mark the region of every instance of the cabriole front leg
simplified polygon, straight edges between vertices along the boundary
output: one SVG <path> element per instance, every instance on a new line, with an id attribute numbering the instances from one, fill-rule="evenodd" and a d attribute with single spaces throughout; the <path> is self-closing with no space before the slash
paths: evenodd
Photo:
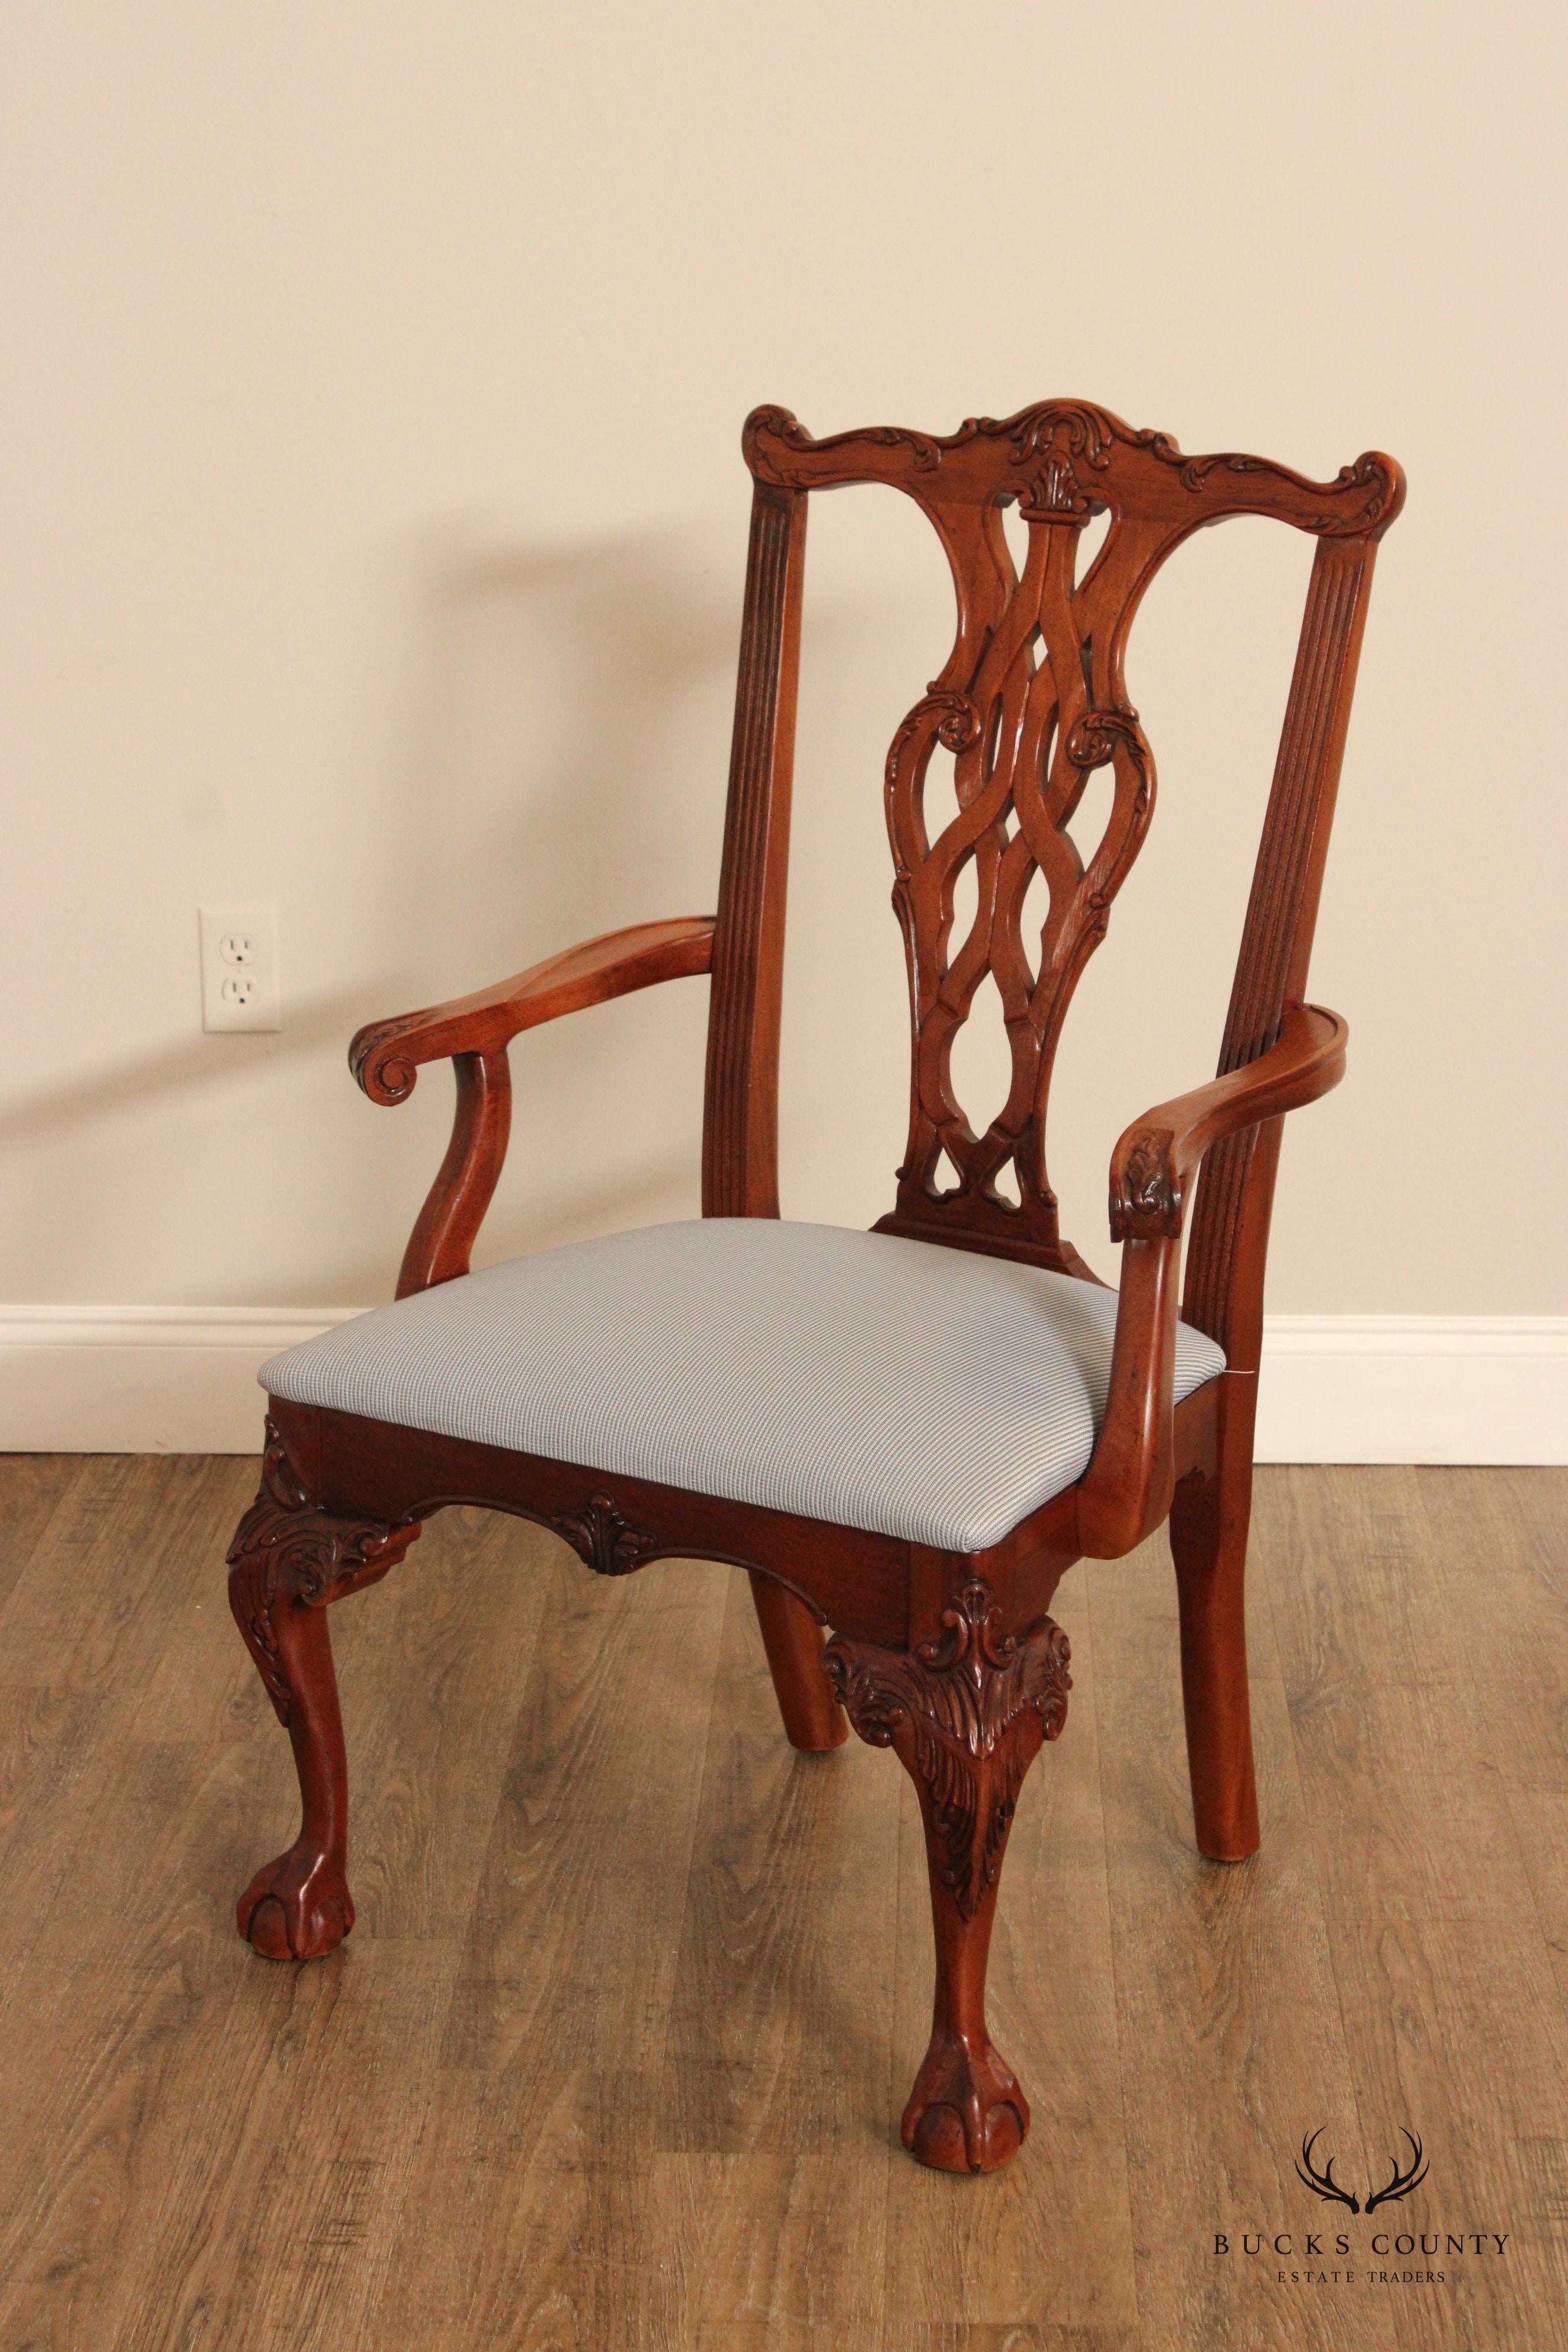
<path id="1" fill-rule="evenodd" d="M 325 1609 L 330 1602 L 378 1580 L 402 1558 L 421 1528 L 338 1517 L 312 1507 L 293 1471 L 277 1430 L 269 1420 L 261 1490 L 242 1521 L 228 1556 L 230 1608 L 279 1717 L 289 1733 L 301 1791 L 302 1824 L 294 1843 L 256 1874 L 237 1904 L 237 1928 L 258 1952 L 270 1958 L 312 1959 L 331 1951 L 353 1927 L 354 1913 L 346 1881 L 347 1779 L 342 1720 Z"/>
<path id="2" fill-rule="evenodd" d="M 908 1654 L 837 1638 L 825 1653 L 828 1672 L 854 1729 L 869 1744 L 893 1748 L 914 1781 L 924 1826 L 936 1945 L 936 1980 L 931 2038 L 902 2118 L 902 2142 L 922 2162 L 942 2170 L 975 2173 L 1000 2168 L 1016 2153 L 1029 2128 L 1028 2101 L 988 2035 L 984 2011 L 985 1974 L 1002 1861 L 1024 1776 L 1044 1741 L 1060 1735 L 1070 1685 L 1068 1638 L 1048 1616 L 1017 1637 L 1004 1633 L 990 1591 L 978 1578 L 965 1584 L 942 1614 L 943 1636 Z"/>

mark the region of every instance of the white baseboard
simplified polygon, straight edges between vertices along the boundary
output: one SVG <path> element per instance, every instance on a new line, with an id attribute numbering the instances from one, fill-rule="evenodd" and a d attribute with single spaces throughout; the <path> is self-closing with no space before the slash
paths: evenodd
<path id="1" fill-rule="evenodd" d="M 1568 1465 L 1568 1316 L 1281 1316 L 1267 1317 L 1255 1453 L 1258 1462 Z"/>
<path id="2" fill-rule="evenodd" d="M 58 1452 L 259 1454 L 264 1407 L 257 1371 L 271 1356 L 363 1311 L 359 1309 L 38 1306 L 0 1307 L 0 1452 Z"/>
<path id="3" fill-rule="evenodd" d="M 1268 1318 L 1256 1453 L 1262 1463 L 1568 1464 L 1568 1317 L 1293 1316 Z M 255 1374 L 269 1355 L 363 1311 L 350 1307 L 310 1309 L 36 1306 L 0 1307 L 0 1451 L 258 1453 L 262 1407 Z"/>

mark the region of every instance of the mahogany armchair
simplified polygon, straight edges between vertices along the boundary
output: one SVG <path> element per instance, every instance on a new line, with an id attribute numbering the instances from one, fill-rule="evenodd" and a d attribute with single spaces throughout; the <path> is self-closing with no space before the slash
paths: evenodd
<path id="1" fill-rule="evenodd" d="M 606 1576 L 678 1555 L 745 1566 L 787 1738 L 806 1751 L 860 1738 L 894 1750 L 913 1780 L 924 1823 L 937 1952 L 933 2032 L 903 2118 L 903 2142 L 927 2165 L 974 2173 L 1006 2163 L 1028 2131 L 1028 2104 L 985 2029 L 985 1960 L 1008 1831 L 1026 1769 L 1067 1716 L 1069 1645 L 1046 1612 L 1070 1563 L 1125 1555 L 1168 1517 L 1177 1580 L 1186 1729 L 1197 1846 L 1233 1862 L 1258 1846 L 1242 1606 L 1265 1253 L 1283 1114 L 1332 1087 L 1343 1072 L 1346 1024 L 1301 1001 L 1376 544 L 1403 503 L 1400 468 L 1371 453 L 1322 485 L 1250 456 L 1194 457 L 1086 403 L 1054 401 L 940 438 L 891 427 L 815 439 L 782 409 L 758 409 L 743 431 L 754 499 L 718 915 L 643 924 L 555 956 L 490 990 L 363 1030 L 351 1063 L 373 1101 L 404 1101 L 423 1063 L 450 1057 L 458 1084 L 453 1139 L 405 1255 L 396 1300 L 272 1361 L 263 1486 L 229 1552 L 235 1617 L 293 1746 L 304 1802 L 300 1833 L 241 1896 L 239 1931 L 271 1958 L 320 1957 L 348 1933 L 345 1757 L 324 1606 L 384 1575 L 444 1505 L 476 1502 L 542 1522 Z M 1244 513 L 1274 517 L 1317 539 L 1310 591 L 1216 1077 L 1138 1119 L 1113 1151 L 1109 1195 L 1121 1286 L 1101 1286 L 1060 1233 L 1043 1148 L 1047 1081 L 1065 1010 L 1152 817 L 1155 769 L 1122 675 L 1130 624 L 1156 569 L 1193 530 Z M 947 551 L 959 609 L 952 656 L 893 736 L 885 793 L 913 1013 L 910 1129 L 894 1205 L 870 1234 L 780 1221 L 776 1175 L 776 1076 L 800 604 L 809 493 L 864 482 L 896 486 L 921 507 Z M 710 974 L 702 1221 L 616 1235 L 469 1274 L 469 1255 L 508 1142 L 510 1040 L 532 1025 L 656 982 Z M 950 1050 L 987 972 L 1001 992 L 1013 1061 L 1009 1099 L 982 1135 L 953 1095 Z M 1109 766 L 1113 788 L 1105 835 L 1086 866 L 1067 829 L 1093 770 Z M 952 938 L 955 878 L 973 862 L 979 905 L 965 938 Z M 1024 895 L 1037 870 L 1048 890 L 1044 928 L 1025 936 Z M 1021 576 L 1010 554 L 1002 509 L 1015 500 L 1028 529 Z M 1107 537 L 1079 578 L 1082 526 L 1109 509 Z"/>

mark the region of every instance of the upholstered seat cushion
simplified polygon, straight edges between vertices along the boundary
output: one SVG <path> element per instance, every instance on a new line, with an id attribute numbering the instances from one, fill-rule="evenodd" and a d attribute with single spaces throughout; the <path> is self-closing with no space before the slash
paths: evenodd
<path id="1" fill-rule="evenodd" d="M 951 1549 L 981 1550 L 1084 1473 L 1105 1405 L 1117 1293 L 1080 1280 L 957 1249 L 837 1227 L 760 1219 L 715 1219 L 639 1229 L 507 1262 L 366 1314 L 271 1360 L 259 1375 L 268 1392 L 292 1400 Z M 1174 1374 L 1178 1401 L 1225 1368 L 1223 1351 L 1205 1335 L 1180 1326 Z"/>

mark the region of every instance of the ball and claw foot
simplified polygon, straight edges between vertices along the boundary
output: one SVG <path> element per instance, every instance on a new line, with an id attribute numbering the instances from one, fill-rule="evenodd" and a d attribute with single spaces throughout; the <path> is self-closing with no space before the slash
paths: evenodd
<path id="1" fill-rule="evenodd" d="M 1017 2154 L 1029 2129 L 1029 2105 L 1012 2073 L 988 2039 L 973 2050 L 963 2038 L 933 2035 L 902 2117 L 902 2144 L 921 2162 L 933 2168 L 962 2174 L 976 2174 L 1001 2169 Z"/>
<path id="2" fill-rule="evenodd" d="M 258 1873 L 239 1900 L 237 1916 L 239 1933 L 262 1957 L 280 1960 L 308 1960 L 324 1957 L 338 1947 L 354 1925 L 354 1908 L 341 1868 L 330 1856 L 305 1851 L 296 1844 Z"/>

